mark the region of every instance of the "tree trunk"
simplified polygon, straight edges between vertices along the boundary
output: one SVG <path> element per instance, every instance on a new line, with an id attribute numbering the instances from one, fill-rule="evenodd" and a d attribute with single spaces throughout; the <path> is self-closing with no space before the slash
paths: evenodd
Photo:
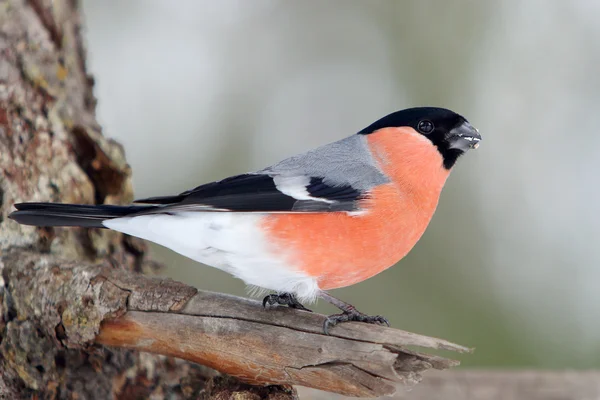
<path id="1" fill-rule="evenodd" d="M 32 228 L 19 225 L 7 219 L 14 203 L 24 201 L 123 204 L 132 201 L 131 172 L 120 145 L 103 137 L 95 118 L 96 101 L 92 92 L 94 80 L 87 72 L 85 54 L 81 33 L 82 21 L 79 5 L 76 0 L 1 0 L 0 5 L 0 359 L 0 398 L 128 399 L 153 397 L 223 399 L 292 399 L 297 396 L 290 387 L 258 387 L 241 384 L 233 378 L 217 377 L 214 371 L 185 361 L 127 350 L 102 348 L 94 344 L 102 319 L 119 311 L 118 302 L 93 314 L 78 314 L 77 310 L 89 309 L 94 298 L 75 298 L 69 305 L 60 302 L 42 307 L 39 297 L 48 297 L 48 290 L 62 288 L 56 282 L 36 280 L 36 269 L 45 267 L 42 260 L 77 260 L 77 266 L 93 265 L 102 259 L 129 271 L 152 272 L 157 266 L 147 259 L 143 242 L 106 230 Z M 82 277 L 72 273 L 73 286 Z M 80 328 L 72 332 L 69 323 Z"/>

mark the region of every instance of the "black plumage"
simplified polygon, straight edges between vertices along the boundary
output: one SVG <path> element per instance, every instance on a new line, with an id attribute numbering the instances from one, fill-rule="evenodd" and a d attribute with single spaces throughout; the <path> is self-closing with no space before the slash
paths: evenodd
<path id="1" fill-rule="evenodd" d="M 311 178 L 305 188 L 307 193 L 316 199 L 299 199 L 281 192 L 270 175 L 262 174 L 245 174 L 202 185 L 174 196 L 153 197 L 134 201 L 145 205 L 118 206 L 114 205 L 80 205 L 49 203 L 24 203 L 16 204 L 17 211 L 12 213 L 9 217 L 22 224 L 40 226 L 78 226 L 92 228 L 104 228 L 102 221 L 115 218 L 148 214 L 163 213 L 167 214 L 186 211 L 280 212 L 320 212 L 353 211 L 358 209 L 358 201 L 362 196 L 358 190 L 349 185 L 330 185 L 324 182 L 322 178 Z"/>
<path id="2" fill-rule="evenodd" d="M 265 174 L 242 174 L 222 180 L 205 184 L 175 196 L 158 197 L 136 200 L 137 203 L 168 205 L 173 209 L 186 209 L 191 210 L 193 205 L 205 206 L 228 211 L 247 212 L 316 212 L 339 211 L 352 211 L 357 209 L 357 200 L 361 198 L 361 193 L 349 185 L 331 185 L 324 183 L 322 178 L 310 178 L 309 183 L 305 188 L 307 193 L 316 200 L 299 199 L 281 192 L 278 188 L 272 176 Z"/>

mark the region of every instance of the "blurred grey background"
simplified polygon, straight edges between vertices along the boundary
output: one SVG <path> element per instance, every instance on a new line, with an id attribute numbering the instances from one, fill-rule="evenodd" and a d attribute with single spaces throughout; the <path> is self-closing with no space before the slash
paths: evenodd
<path id="1" fill-rule="evenodd" d="M 463 158 L 450 177 L 431 226 L 412 252 L 396 266 L 363 283 L 334 292 L 366 313 L 386 315 L 395 327 L 444 338 L 478 348 L 475 354 L 461 357 L 464 366 L 564 368 L 600 367 L 600 76 L 600 2 L 593 0 L 468 1 L 326 0 L 118 1 L 84 1 L 90 68 L 97 80 L 98 116 L 106 135 L 123 143 L 134 172 L 134 186 L 137 197 L 177 193 L 201 183 L 260 168 L 295 153 L 348 136 L 389 112 L 421 104 L 448 107 L 466 116 L 485 138 L 478 150 Z M 193 262 L 156 246 L 154 256 L 169 265 L 168 275 L 199 288 L 245 295 L 244 285 L 226 274 Z M 316 309 L 329 314 L 335 310 L 320 304 Z"/>

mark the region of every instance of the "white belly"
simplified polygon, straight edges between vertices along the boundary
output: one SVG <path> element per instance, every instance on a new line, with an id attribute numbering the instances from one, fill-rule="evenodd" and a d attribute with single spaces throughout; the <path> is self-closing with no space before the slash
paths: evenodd
<path id="1" fill-rule="evenodd" d="M 104 221 L 103 225 L 111 229 L 157 243 L 194 260 L 225 271 L 242 280 L 247 284 L 279 292 L 295 293 L 302 301 L 311 301 L 315 299 L 319 289 L 316 280 L 293 268 L 293 255 L 285 249 L 274 248 L 260 228 L 260 221 L 264 214 L 256 213 L 206 212 L 183 212 L 171 215 L 165 214 L 151 214 L 133 217 L 118 218 Z"/>

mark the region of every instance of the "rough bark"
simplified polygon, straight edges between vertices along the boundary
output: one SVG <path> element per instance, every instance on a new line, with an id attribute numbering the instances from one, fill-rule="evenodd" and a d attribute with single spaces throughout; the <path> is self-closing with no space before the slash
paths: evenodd
<path id="1" fill-rule="evenodd" d="M 64 281 L 35 275 L 58 254 L 62 260 L 78 260 L 78 265 L 93 265 L 100 259 L 107 260 L 127 271 L 152 271 L 155 265 L 145 259 L 144 244 L 110 231 L 75 229 L 43 229 L 21 226 L 6 218 L 15 202 L 38 201 L 122 204 L 132 200 L 131 173 L 121 146 L 103 136 L 95 118 L 95 99 L 92 92 L 93 80 L 86 69 L 79 5 L 76 0 L 0 0 L 0 338 L 0 398 L 33 398 L 124 399 L 153 397 L 224 399 L 290 399 L 295 398 L 294 390 L 283 387 L 256 387 L 242 384 L 232 378 L 214 377 L 214 371 L 188 362 L 128 350 L 103 348 L 94 344 L 100 320 L 121 313 L 125 297 L 119 295 L 119 289 L 108 285 L 92 285 L 90 297 L 73 298 L 69 303 L 59 301 Z M 66 261 L 55 272 L 65 272 L 74 285 L 87 278 Z M 94 294 L 114 296 L 114 302 L 95 309 L 92 305 Z M 38 254 L 32 257 L 24 248 Z M 26 275 L 32 278 L 24 284 Z"/>

